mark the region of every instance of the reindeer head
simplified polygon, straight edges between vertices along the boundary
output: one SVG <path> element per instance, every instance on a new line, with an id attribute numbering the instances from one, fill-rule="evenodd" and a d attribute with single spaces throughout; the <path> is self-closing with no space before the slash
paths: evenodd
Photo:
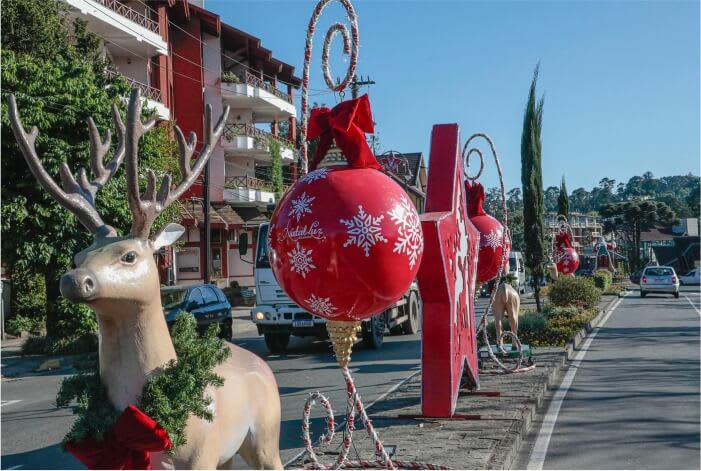
<path id="1" fill-rule="evenodd" d="M 61 189 L 44 169 L 36 152 L 35 143 L 38 131 L 34 126 L 27 134 L 21 123 L 14 96 L 9 96 L 9 115 L 12 129 L 31 171 L 45 190 L 64 207 L 76 215 L 77 219 L 95 235 L 92 245 L 77 254 L 74 259 L 76 267 L 63 275 L 60 282 L 61 294 L 72 302 L 89 304 L 100 314 L 104 312 L 119 313 L 121 307 L 148 304 L 160 301 L 158 272 L 153 255 L 155 251 L 176 241 L 185 230 L 179 224 L 168 224 L 154 238 L 149 238 L 151 226 L 158 215 L 169 205 L 178 199 L 193 183 L 206 164 L 217 141 L 220 137 L 229 111 L 228 106 L 213 129 L 211 119 L 211 106 L 206 107 L 204 144 L 193 167 L 189 165 L 196 146 L 196 134 L 191 132 L 187 141 L 179 127 L 174 128 L 179 147 L 179 164 L 182 181 L 175 187 L 171 187 L 171 176 L 165 174 L 156 192 L 156 174 L 148 169 L 146 191 L 140 196 L 138 177 L 138 147 L 140 138 L 154 126 L 155 119 L 143 124 L 140 117 L 142 106 L 139 89 L 133 89 L 129 101 L 126 127 L 122 121 L 117 108 L 113 106 L 112 114 L 118 136 L 118 146 L 111 161 L 105 167 L 104 159 L 110 147 L 111 137 L 109 130 L 103 140 L 92 119 L 88 119 L 90 135 L 90 166 L 95 178 L 89 182 L 84 169 L 80 169 L 77 180 L 65 162 L 60 166 Z M 133 219 L 130 236 L 118 237 L 115 229 L 103 222 L 95 207 L 95 195 L 115 173 L 125 158 L 127 196 Z M 109 305 L 111 309 L 100 309 Z"/>

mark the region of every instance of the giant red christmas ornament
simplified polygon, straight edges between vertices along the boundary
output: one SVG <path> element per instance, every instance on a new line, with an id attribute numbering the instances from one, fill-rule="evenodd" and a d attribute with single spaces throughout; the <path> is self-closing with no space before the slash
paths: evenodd
<path id="1" fill-rule="evenodd" d="M 580 263 L 578 254 L 572 246 L 570 234 L 566 232 L 563 232 L 555 236 L 555 246 L 556 244 L 555 255 L 557 260 L 557 266 L 558 272 L 564 275 L 573 274 L 577 269 Z"/>
<path id="2" fill-rule="evenodd" d="M 484 187 L 479 183 L 467 180 L 465 183 L 468 215 L 472 223 L 480 234 L 479 250 L 476 283 L 483 283 L 494 279 L 497 275 L 503 252 L 505 247 L 504 267 L 508 265 L 508 254 L 510 247 L 510 242 L 507 238 L 503 245 L 504 228 L 502 224 L 495 218 L 487 214 L 482 207 L 485 197 Z"/>
<path id="3" fill-rule="evenodd" d="M 358 321 L 380 313 L 395 303 L 405 293 L 416 276 L 423 251 L 423 236 L 418 213 L 402 188 L 381 171 L 365 140 L 364 132 L 372 132 L 373 127 L 368 98 L 364 95 L 358 99 L 342 102 L 332 110 L 325 108 L 311 110 L 308 139 L 321 138 L 310 167 L 312 171 L 296 182 L 279 203 L 271 219 L 269 234 L 270 261 L 277 280 L 285 292 L 299 305 L 310 312 L 333 321 Z M 326 167 L 315 170 L 334 140 L 350 164 L 344 167 Z"/>

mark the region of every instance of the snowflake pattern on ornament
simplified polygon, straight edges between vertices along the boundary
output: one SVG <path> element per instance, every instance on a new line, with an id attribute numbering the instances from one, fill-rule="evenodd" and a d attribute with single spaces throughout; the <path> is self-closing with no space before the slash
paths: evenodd
<path id="1" fill-rule="evenodd" d="M 503 232 L 499 230 L 492 229 L 486 236 L 480 238 L 480 248 L 487 247 L 491 247 L 494 251 L 501 246 L 503 236 Z"/>
<path id="2" fill-rule="evenodd" d="M 382 235 L 380 224 L 384 216 L 380 215 L 375 217 L 365 212 L 362 205 L 358 205 L 358 214 L 348 220 L 340 218 L 340 222 L 346 226 L 347 230 L 348 238 L 343 246 L 355 245 L 364 249 L 365 256 L 369 258 L 369 252 L 370 248 L 380 242 L 388 242 L 386 238 Z"/>
<path id="3" fill-rule="evenodd" d="M 326 176 L 330 173 L 330 169 L 326 167 L 318 169 L 304 175 L 304 176 L 298 180 L 303 183 L 310 183 L 322 179 L 326 179 Z"/>
<path id="4" fill-rule="evenodd" d="M 299 197 L 292 200 L 291 203 L 292 206 L 289 212 L 289 217 L 296 217 L 297 223 L 304 214 L 312 214 L 311 204 L 315 199 L 315 197 L 309 197 L 304 191 Z"/>
<path id="5" fill-rule="evenodd" d="M 302 248 L 298 242 L 296 246 L 292 251 L 287 253 L 289 254 L 292 271 L 298 273 L 304 278 L 306 278 L 306 274 L 317 267 L 312 262 L 312 250 Z"/>
<path id="6" fill-rule="evenodd" d="M 338 309 L 330 302 L 330 298 L 324 298 L 318 297 L 314 294 L 311 294 L 310 298 L 305 299 L 305 301 L 308 305 L 309 309 L 315 314 L 320 315 L 324 315 L 329 317 L 333 317 Z"/>
<path id="7" fill-rule="evenodd" d="M 409 267 L 413 268 L 423 250 L 423 239 L 420 220 L 407 198 L 402 195 L 402 202 L 398 204 L 388 213 L 391 219 L 398 227 L 399 236 L 395 244 L 393 251 L 395 253 L 405 253 L 409 258 Z"/>

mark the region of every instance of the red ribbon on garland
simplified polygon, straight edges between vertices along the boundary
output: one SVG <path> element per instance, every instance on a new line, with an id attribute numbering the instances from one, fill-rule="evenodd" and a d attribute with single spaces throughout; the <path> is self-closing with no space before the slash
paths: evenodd
<path id="1" fill-rule="evenodd" d="M 171 448 L 172 444 L 165 430 L 152 419 L 133 405 L 129 405 L 106 433 L 103 440 L 99 441 L 92 438 L 78 442 L 68 442 L 64 448 L 90 469 L 151 469 L 150 453 L 164 451 Z"/>
<path id="2" fill-rule="evenodd" d="M 465 183 L 467 208 L 468 216 L 471 218 L 478 216 L 484 216 L 486 213 L 483 208 L 483 204 L 485 199 L 485 193 L 484 188 L 480 183 L 476 182 L 471 183 L 468 179 Z"/>
<path id="3" fill-rule="evenodd" d="M 368 168 L 381 169 L 365 138 L 365 133 L 374 133 L 374 126 L 368 96 L 366 94 L 358 98 L 341 102 L 332 109 L 325 107 L 311 109 L 308 130 L 306 138 L 308 141 L 316 138 L 320 138 L 319 144 L 314 154 L 309 170 L 315 170 L 328 151 L 334 141 L 346 158 L 350 166 L 354 168 Z"/>

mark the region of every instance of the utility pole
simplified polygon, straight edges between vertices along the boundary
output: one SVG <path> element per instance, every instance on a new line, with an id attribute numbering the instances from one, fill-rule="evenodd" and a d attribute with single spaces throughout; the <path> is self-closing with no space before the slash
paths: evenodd
<path id="1" fill-rule="evenodd" d="M 366 85 L 374 85 L 375 81 L 370 80 L 369 75 L 365 80 L 361 75 L 359 81 L 357 76 L 354 76 L 350 84 L 351 91 L 353 100 L 358 97 L 360 87 Z"/>
<path id="2" fill-rule="evenodd" d="M 207 284 L 211 283 L 211 223 L 209 214 L 210 202 L 210 195 L 209 191 L 210 183 L 210 161 L 208 160 L 205 165 L 204 172 L 203 193 L 204 191 L 204 203 L 203 207 L 205 231 L 205 256 L 204 279 L 204 283 Z"/>

